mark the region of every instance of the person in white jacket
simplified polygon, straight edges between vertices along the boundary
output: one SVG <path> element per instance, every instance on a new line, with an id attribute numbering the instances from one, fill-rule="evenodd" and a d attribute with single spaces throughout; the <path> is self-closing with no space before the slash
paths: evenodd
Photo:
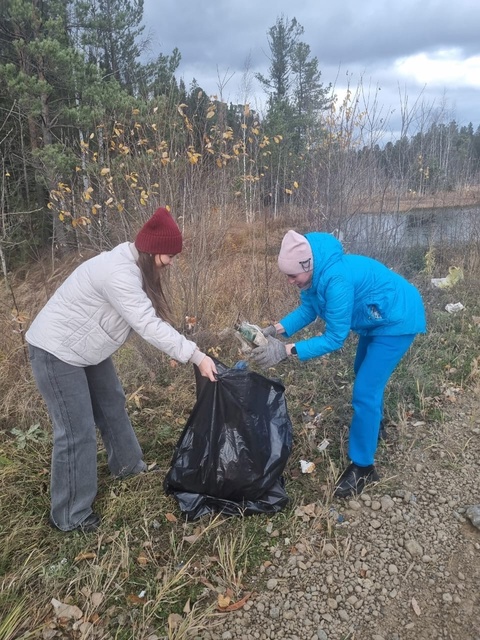
<path id="1" fill-rule="evenodd" d="M 182 249 L 182 236 L 179 228 L 167 209 L 160 207 L 139 231 L 134 243 L 126 242 L 83 263 L 60 286 L 35 318 L 26 334 L 31 364 L 36 384 L 45 401 L 53 426 L 53 448 L 51 470 L 51 497 L 50 524 L 63 531 L 80 530 L 93 531 L 100 525 L 100 517 L 91 509 L 97 493 L 97 456 L 96 427 L 100 432 L 107 454 L 110 473 L 119 478 L 144 472 L 146 468 L 141 449 L 126 411 L 124 393 L 110 356 L 127 340 L 131 330 L 178 362 L 196 364 L 202 375 L 215 383 L 217 371 L 213 360 L 198 349 L 196 344 L 178 333 L 169 323 L 169 306 L 161 284 L 162 272 Z"/>

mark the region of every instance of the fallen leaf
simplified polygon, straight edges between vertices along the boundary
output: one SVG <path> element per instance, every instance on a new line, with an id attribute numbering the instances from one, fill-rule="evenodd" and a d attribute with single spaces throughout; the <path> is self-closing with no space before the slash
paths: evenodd
<path id="1" fill-rule="evenodd" d="M 191 544 L 193 544 L 198 540 L 199 536 L 200 535 L 194 534 L 193 535 L 182 537 L 184 538 L 182 539 Z"/>
<path id="2" fill-rule="evenodd" d="M 207 587 L 211 590 L 216 592 L 216 589 L 214 585 L 205 578 L 201 576 L 199 578 L 198 576 L 198 581 L 202 584 Z"/>
<path id="3" fill-rule="evenodd" d="M 148 564 L 149 560 L 147 556 L 142 552 L 141 551 L 139 555 L 137 558 L 137 563 L 142 566 L 144 566 Z"/>
<path id="4" fill-rule="evenodd" d="M 135 594 L 130 594 L 128 595 L 127 596 L 127 601 L 131 604 L 145 604 L 146 601 L 144 597 L 140 597 Z"/>
<path id="5" fill-rule="evenodd" d="M 104 598 L 104 594 L 100 592 L 96 592 L 91 594 L 91 601 L 94 606 L 97 607 L 103 602 Z"/>
<path id="6" fill-rule="evenodd" d="M 231 602 L 231 598 L 227 596 L 220 594 L 219 593 L 217 600 L 219 609 L 224 609 L 229 606 Z"/>
<path id="7" fill-rule="evenodd" d="M 190 599 L 188 599 L 184 607 L 183 608 L 183 613 L 187 614 L 191 612 L 191 606 Z"/>
<path id="8" fill-rule="evenodd" d="M 174 613 L 170 613 L 168 617 L 168 624 L 169 630 L 172 630 L 179 626 L 183 620 L 182 616 L 178 614 Z"/>
<path id="9" fill-rule="evenodd" d="M 174 523 L 172 522 L 177 522 L 177 519 L 175 515 L 171 513 L 166 513 L 165 516 L 167 520 L 168 521 Z"/>
<path id="10" fill-rule="evenodd" d="M 120 532 L 116 531 L 113 535 L 104 535 L 102 534 L 99 539 L 98 544 L 99 548 L 102 544 L 110 544 L 117 538 L 118 538 Z"/>
<path id="11" fill-rule="evenodd" d="M 411 604 L 413 609 L 417 616 L 419 616 L 421 615 L 421 611 L 419 606 L 415 598 L 412 597 Z"/>
<path id="12" fill-rule="evenodd" d="M 81 619 L 83 616 L 83 612 L 76 606 L 63 603 L 54 598 L 50 601 L 53 607 L 57 618 L 72 619 Z"/>
<path id="13" fill-rule="evenodd" d="M 79 562 L 81 561 L 95 559 L 97 555 L 93 552 L 83 552 L 76 556 L 74 560 L 75 562 Z"/>
<path id="14" fill-rule="evenodd" d="M 253 592 L 248 592 L 242 599 L 225 607 L 220 609 L 222 612 L 226 612 L 235 611 L 243 607 L 251 596 Z"/>

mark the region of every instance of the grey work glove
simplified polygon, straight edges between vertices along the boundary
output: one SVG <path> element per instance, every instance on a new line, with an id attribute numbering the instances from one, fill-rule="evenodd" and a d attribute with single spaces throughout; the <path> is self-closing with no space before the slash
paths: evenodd
<path id="1" fill-rule="evenodd" d="M 276 337 L 277 335 L 277 331 L 274 325 L 270 325 L 265 328 L 261 329 L 262 334 L 266 337 Z"/>
<path id="2" fill-rule="evenodd" d="M 268 343 L 264 346 L 257 347 L 252 351 L 251 358 L 261 367 L 265 369 L 272 367 L 288 357 L 285 344 L 279 340 L 268 335 L 267 339 Z"/>

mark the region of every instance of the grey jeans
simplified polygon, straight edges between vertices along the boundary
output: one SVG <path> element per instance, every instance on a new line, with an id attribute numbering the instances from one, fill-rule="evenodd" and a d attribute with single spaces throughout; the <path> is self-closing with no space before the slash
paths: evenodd
<path id="1" fill-rule="evenodd" d="M 29 345 L 30 360 L 37 386 L 45 401 L 53 426 L 53 450 L 51 468 L 51 519 L 59 529 L 67 531 L 75 528 L 92 513 L 92 505 L 97 493 L 97 452 L 96 427 L 98 427 L 107 453 L 109 469 L 114 476 L 122 477 L 146 470 L 141 449 L 126 411 L 124 393 L 111 359 L 107 359 L 95 366 L 78 367 L 67 364 L 44 350 Z"/>

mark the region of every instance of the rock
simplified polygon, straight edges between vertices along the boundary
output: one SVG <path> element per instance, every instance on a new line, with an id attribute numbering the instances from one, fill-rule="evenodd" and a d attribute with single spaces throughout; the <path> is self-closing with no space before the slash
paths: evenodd
<path id="1" fill-rule="evenodd" d="M 330 543 L 326 543 L 324 546 L 323 551 L 324 555 L 328 557 L 334 556 L 336 553 L 336 549 L 334 545 Z"/>
<path id="2" fill-rule="evenodd" d="M 278 580 L 274 578 L 272 578 L 268 580 L 266 584 L 267 589 L 272 590 L 276 588 L 278 584 Z"/>
<path id="3" fill-rule="evenodd" d="M 350 500 L 348 503 L 348 506 L 350 509 L 355 511 L 361 509 L 361 505 L 358 501 L 354 500 Z"/>
<path id="4" fill-rule="evenodd" d="M 405 543 L 405 548 L 412 557 L 421 557 L 423 554 L 423 549 L 419 543 L 414 540 L 407 540 Z"/>
<path id="5" fill-rule="evenodd" d="M 470 519 L 471 523 L 477 528 L 480 529 L 480 504 L 478 505 L 473 505 L 468 507 L 465 512 L 466 516 Z"/>
<path id="6" fill-rule="evenodd" d="M 395 504 L 393 500 L 390 496 L 386 495 L 381 498 L 381 507 L 383 511 L 389 511 L 393 508 Z"/>

